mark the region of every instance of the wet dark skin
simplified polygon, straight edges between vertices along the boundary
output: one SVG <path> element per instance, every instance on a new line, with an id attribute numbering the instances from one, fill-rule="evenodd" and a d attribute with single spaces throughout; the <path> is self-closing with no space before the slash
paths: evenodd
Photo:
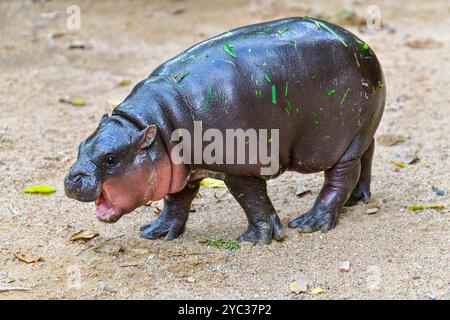
<path id="1" fill-rule="evenodd" d="M 79 156 L 65 180 L 66 195 L 81 201 L 96 201 L 98 219 L 107 222 L 115 222 L 123 215 L 146 203 L 164 198 L 164 209 L 157 218 L 141 227 L 141 236 L 148 239 L 164 237 L 170 241 L 182 233 L 189 215 L 190 206 L 198 191 L 200 180 L 207 176 L 223 179 L 230 192 L 242 207 L 248 219 L 248 228 L 237 240 L 264 244 L 283 239 L 284 233 L 280 220 L 267 194 L 266 181 L 288 171 L 303 173 L 325 172 L 323 187 L 311 209 L 290 220 L 289 226 L 303 232 L 328 231 L 336 226 L 342 206 L 370 201 L 371 168 L 374 149 L 374 134 L 381 120 L 386 95 L 382 70 L 374 53 L 365 43 L 346 30 L 321 20 L 305 18 L 289 18 L 236 29 L 200 43 L 158 67 L 148 78 L 138 84 L 124 101 L 114 109 L 112 115 L 103 118 L 96 132 L 80 145 Z M 226 129 L 279 129 L 279 166 L 274 174 L 261 176 L 262 164 L 176 164 L 171 157 L 171 151 L 178 142 L 170 140 L 174 129 L 184 128 L 193 133 L 195 121 L 202 121 L 203 130 L 215 128 L 224 133 Z"/>

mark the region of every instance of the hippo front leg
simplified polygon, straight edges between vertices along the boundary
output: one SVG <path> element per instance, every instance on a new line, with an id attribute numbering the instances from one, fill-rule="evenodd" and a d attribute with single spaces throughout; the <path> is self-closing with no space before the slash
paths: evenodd
<path id="1" fill-rule="evenodd" d="M 200 185 L 200 181 L 193 183 L 189 183 L 179 192 L 175 194 L 169 194 L 164 199 L 164 207 L 163 209 L 157 218 L 143 225 L 140 229 L 141 230 L 140 237 L 147 239 L 156 239 L 165 236 L 165 240 L 172 240 L 182 234 L 189 215 L 191 204 L 197 193 Z"/>
<path id="2" fill-rule="evenodd" d="M 236 239 L 240 242 L 244 241 L 262 244 L 267 244 L 271 243 L 272 239 L 281 240 L 285 237 L 280 220 L 268 196 L 267 192 L 266 181 L 260 177 L 240 176 L 226 176 L 225 182 L 230 192 L 239 203 L 244 210 L 248 220 L 248 228 L 245 233 Z"/>
<path id="3" fill-rule="evenodd" d="M 333 167 L 325 172 L 325 181 L 321 191 L 318 196 L 312 208 L 308 212 L 293 219 L 289 223 L 289 227 L 294 228 L 299 228 L 299 231 L 308 233 L 320 230 L 324 233 L 335 227 L 339 217 L 342 208 L 354 189 L 360 176 L 361 162 L 359 158 L 340 162 Z"/>

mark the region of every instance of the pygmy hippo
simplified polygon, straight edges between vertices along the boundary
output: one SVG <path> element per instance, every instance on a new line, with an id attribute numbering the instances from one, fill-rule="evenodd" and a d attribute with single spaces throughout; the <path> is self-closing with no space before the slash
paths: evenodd
<path id="1" fill-rule="evenodd" d="M 281 240 L 284 235 L 280 220 L 267 194 L 266 181 L 288 171 L 304 173 L 324 172 L 324 184 L 313 206 L 309 211 L 290 220 L 289 227 L 305 232 L 328 231 L 335 226 L 343 206 L 369 201 L 372 159 L 374 151 L 374 135 L 383 114 L 386 94 L 382 70 L 374 53 L 367 44 L 345 29 L 321 20 L 306 17 L 285 19 L 241 27 L 199 43 L 161 65 L 146 79 L 137 84 L 127 98 L 114 109 L 111 116 L 104 115 L 96 131 L 81 143 L 77 160 L 65 179 L 66 196 L 85 202 L 95 201 L 97 218 L 105 222 L 115 222 L 123 215 L 149 202 L 164 199 L 164 208 L 157 218 L 141 227 L 141 237 L 149 239 L 164 237 L 171 241 L 183 232 L 189 214 L 191 203 L 197 194 L 201 180 L 206 177 L 220 178 L 242 207 L 248 219 L 248 228 L 237 240 L 258 243 L 270 243 L 272 239 Z M 232 137 L 248 153 L 243 159 L 231 145 L 216 141 L 221 134 L 228 137 L 228 129 L 241 133 Z M 254 133 L 264 132 L 257 147 L 270 152 L 270 169 L 259 152 L 254 159 Z M 183 144 L 186 148 L 181 151 L 180 146 L 199 130 L 205 134 L 199 144 Z M 204 159 L 204 154 L 211 149 L 214 161 Z"/>

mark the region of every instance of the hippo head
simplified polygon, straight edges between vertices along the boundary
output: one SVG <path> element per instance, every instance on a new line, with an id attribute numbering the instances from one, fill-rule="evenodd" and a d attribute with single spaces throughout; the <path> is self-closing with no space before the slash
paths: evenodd
<path id="1" fill-rule="evenodd" d="M 151 201 L 159 200 L 169 192 L 171 180 L 171 162 L 155 125 L 150 125 L 142 130 L 132 122 L 119 115 L 108 116 L 104 115 L 97 129 L 93 134 L 80 144 L 77 160 L 73 165 L 65 179 L 65 189 L 67 196 L 83 202 L 90 202 L 95 201 L 97 218 L 104 222 L 115 222 L 123 215 Z"/>

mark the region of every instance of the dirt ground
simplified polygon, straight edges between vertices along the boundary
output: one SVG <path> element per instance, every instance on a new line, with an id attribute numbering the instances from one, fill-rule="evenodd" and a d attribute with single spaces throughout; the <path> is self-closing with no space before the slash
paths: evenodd
<path id="1" fill-rule="evenodd" d="M 450 299 L 449 289 L 450 99 L 450 5 L 448 1 L 268 1 L 196 1 L 1 1 L 0 9 L 0 299 L 181 299 L 230 298 L 293 299 Z M 385 114 L 376 136 L 402 135 L 406 140 L 393 146 L 377 144 L 374 161 L 371 203 L 346 209 L 337 228 L 328 233 L 301 234 L 288 228 L 286 241 L 265 246 L 242 245 L 238 250 L 217 249 L 198 242 L 201 237 L 234 239 L 246 229 L 246 220 L 242 210 L 225 189 L 202 188 L 184 234 L 173 242 L 142 240 L 138 234 L 139 225 L 156 217 L 154 207 L 142 207 L 111 226 L 95 220 L 94 205 L 66 199 L 62 180 L 76 156 L 78 144 L 97 126 L 100 116 L 126 97 L 135 83 L 144 78 L 161 63 L 197 42 L 238 26 L 290 16 L 335 16 L 344 8 L 351 8 L 362 18 L 369 4 L 379 5 L 384 29 L 371 33 L 355 25 L 345 26 L 366 41 L 377 54 L 384 69 L 388 94 Z M 284 225 L 293 217 L 309 209 L 322 185 L 322 174 L 304 175 L 288 173 L 269 183 L 269 193 Z M 68 30 L 66 7 L 77 3 L 81 9 L 81 30 Z M 34 184 L 54 184 L 58 191 L 50 195 L 24 194 L 21 188 Z M 289 292 L 289 283 L 304 278 L 312 288 L 323 288 L 322 294 Z M 96 230 L 101 235 L 88 242 L 70 242 L 70 236 L 81 229 Z M 445 205 L 441 210 L 408 211 L 406 206 L 415 205 Z M 79 107 L 58 101 L 67 97 L 83 97 L 87 103 Z M 43 257 L 41 262 L 27 264 L 14 257 L 18 251 L 30 258 Z M 390 164 L 391 160 L 409 162 L 416 150 L 420 159 L 403 168 Z M 350 272 L 344 273 L 338 270 L 343 261 L 351 261 Z M 296 196 L 297 189 L 305 187 L 313 191 L 303 197 Z M 130 86 L 118 85 L 123 78 L 133 80 Z M 444 196 L 436 195 L 432 187 L 444 190 Z M 366 209 L 379 207 L 375 214 L 366 214 Z"/>

